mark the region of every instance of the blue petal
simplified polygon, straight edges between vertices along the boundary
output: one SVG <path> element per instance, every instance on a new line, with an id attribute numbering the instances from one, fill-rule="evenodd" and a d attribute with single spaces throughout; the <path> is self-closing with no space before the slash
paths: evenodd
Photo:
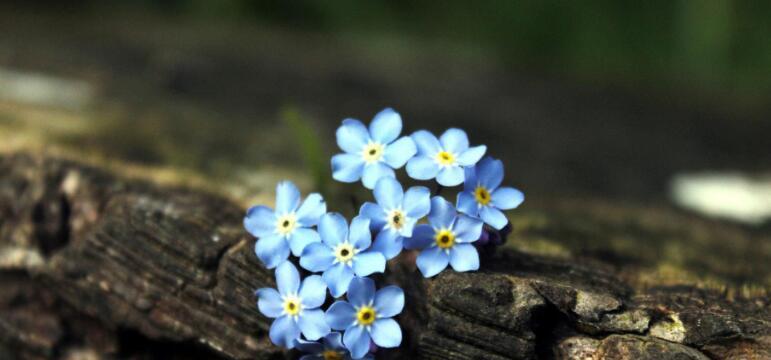
<path id="1" fill-rule="evenodd" d="M 448 151 L 454 154 L 459 154 L 463 152 L 469 148 L 469 143 L 468 138 L 466 134 L 463 130 L 455 128 L 450 128 L 444 132 L 441 136 L 439 140 L 442 147 L 445 151 Z"/>
<path id="2" fill-rule="evenodd" d="M 273 210 L 265 206 L 254 206 L 249 209 L 244 219 L 244 226 L 248 232 L 254 236 L 259 238 L 271 235 L 275 233 L 275 227 L 277 219 Z"/>
<path id="3" fill-rule="evenodd" d="M 419 180 L 429 180 L 435 178 L 439 172 L 440 168 L 434 159 L 424 155 L 419 155 L 410 159 L 407 163 L 406 169 L 409 176 L 414 179 Z"/>
<path id="4" fill-rule="evenodd" d="M 437 182 L 442 186 L 451 187 L 459 185 L 464 182 L 465 177 L 465 173 L 463 168 L 458 166 L 450 166 L 452 167 L 447 167 L 440 170 L 436 178 Z"/>
<path id="5" fill-rule="evenodd" d="M 376 292 L 374 303 L 378 317 L 392 317 L 401 313 L 404 307 L 405 298 L 403 290 L 396 286 L 386 286 Z"/>
<path id="6" fill-rule="evenodd" d="M 321 343 L 314 341 L 309 341 L 302 339 L 297 339 L 295 348 L 298 350 L 308 354 L 315 354 L 322 353 L 325 348 Z M 304 355 L 307 356 L 317 356 L 315 355 Z M 314 359 L 311 357 L 307 359 Z M 299 359 L 303 359 L 302 357 Z"/>
<path id="7" fill-rule="evenodd" d="M 317 340 L 330 333 L 330 326 L 326 323 L 323 310 L 318 309 L 314 309 L 312 310 L 303 310 L 302 314 L 299 318 L 298 325 L 304 336 L 310 340 Z"/>
<path id="8" fill-rule="evenodd" d="M 434 241 L 435 232 L 432 226 L 425 224 L 420 224 L 415 227 L 412 237 L 404 239 L 404 247 L 408 249 L 423 249 L 431 245 Z"/>
<path id="9" fill-rule="evenodd" d="M 496 160 L 490 157 L 486 157 L 476 165 L 476 173 L 477 181 L 489 191 L 493 191 L 501 184 L 503 177 L 503 165 L 500 160 Z"/>
<path id="10" fill-rule="evenodd" d="M 281 215 L 295 211 L 298 207 L 300 203 L 300 193 L 297 187 L 291 181 L 282 181 L 277 184 L 276 193 L 276 214 Z"/>
<path id="11" fill-rule="evenodd" d="M 450 263 L 454 270 L 460 272 L 475 270 L 479 270 L 479 256 L 475 247 L 470 244 L 457 244 L 450 249 Z"/>
<path id="12" fill-rule="evenodd" d="M 262 238 L 257 241 L 255 245 L 255 254 L 264 264 L 266 268 L 271 269 L 276 267 L 288 258 L 290 250 L 286 240 L 283 236 L 276 234 Z"/>
<path id="13" fill-rule="evenodd" d="M 318 228 L 319 233 L 322 241 L 330 247 L 334 248 L 337 244 L 346 240 L 348 236 L 348 225 L 344 217 L 338 213 L 327 213 L 321 217 Z"/>
<path id="14" fill-rule="evenodd" d="M 428 219 L 432 227 L 450 229 L 454 223 L 457 213 L 453 205 L 440 196 L 436 196 L 431 199 L 431 207 Z"/>
<path id="15" fill-rule="evenodd" d="M 269 336 L 272 342 L 276 345 L 285 347 L 289 349 L 293 348 L 295 344 L 295 340 L 299 338 L 301 331 L 293 319 L 288 316 L 282 316 L 275 320 L 270 327 Z"/>
<path id="16" fill-rule="evenodd" d="M 388 144 L 394 141 L 399 135 L 402 129 L 402 120 L 399 114 L 390 108 L 386 108 L 375 115 L 375 116 L 370 124 L 369 129 L 372 139 L 382 144 Z"/>
<path id="17" fill-rule="evenodd" d="M 258 298 L 258 308 L 262 314 L 270 318 L 278 318 L 283 312 L 283 302 L 280 294 L 275 289 L 269 288 L 261 288 L 256 291 L 255 294 Z"/>
<path id="18" fill-rule="evenodd" d="M 320 237 L 318 233 L 314 230 L 306 228 L 296 228 L 292 233 L 289 239 L 289 245 L 293 255 L 299 257 L 302 253 L 305 247 L 310 244 L 320 242 Z"/>
<path id="19" fill-rule="evenodd" d="M 403 247 L 403 237 L 396 232 L 390 230 L 386 230 L 379 232 L 370 250 L 382 253 L 386 258 L 388 260 L 392 259 L 400 253 Z"/>
<path id="20" fill-rule="evenodd" d="M 337 298 L 345 294 L 349 287 L 351 281 L 354 277 L 354 273 L 352 269 L 343 263 L 337 263 L 324 272 L 322 275 L 329 288 L 330 292 L 333 297 Z"/>
<path id="21" fill-rule="evenodd" d="M 369 305 L 370 302 L 374 300 L 375 292 L 375 284 L 372 279 L 364 277 L 355 277 L 351 282 L 349 286 L 347 297 L 350 303 L 355 307 L 359 307 L 365 305 Z"/>
<path id="22" fill-rule="evenodd" d="M 345 119 L 340 127 L 337 129 L 336 134 L 337 143 L 340 148 L 347 153 L 358 154 L 369 141 L 369 132 L 365 126 L 358 120 L 354 119 Z"/>
<path id="23" fill-rule="evenodd" d="M 457 159 L 457 163 L 462 166 L 471 166 L 476 164 L 484 155 L 487 149 L 485 145 L 481 145 L 474 147 L 470 148 L 459 155 Z"/>
<path id="24" fill-rule="evenodd" d="M 324 337 L 323 341 L 325 348 L 329 349 L 342 350 L 345 348 L 342 342 L 342 335 L 338 332 L 332 332 Z"/>
<path id="25" fill-rule="evenodd" d="M 338 154 L 333 156 L 331 162 L 332 170 L 333 174 L 332 175 L 335 180 L 347 183 L 352 183 L 360 180 L 363 174 L 365 163 L 361 156 L 362 155 L 348 154 Z"/>
<path id="26" fill-rule="evenodd" d="M 333 265 L 335 257 L 333 253 L 333 249 L 322 243 L 317 243 L 308 244 L 303 251 L 300 261 L 300 265 L 304 268 L 312 272 L 321 272 L 326 270 Z"/>
<path id="27" fill-rule="evenodd" d="M 397 234 L 401 235 L 403 238 L 407 238 L 412 236 L 414 228 L 417 224 L 418 218 L 414 218 L 408 217 L 404 220 L 403 225 Z"/>
<path id="28" fill-rule="evenodd" d="M 479 206 L 476 200 L 474 195 L 470 192 L 465 191 L 458 194 L 457 203 L 457 210 L 463 213 L 473 217 L 477 217 L 479 212 Z"/>
<path id="29" fill-rule="evenodd" d="M 473 242 L 479 239 L 483 230 L 483 222 L 478 219 L 470 217 L 466 215 L 459 215 L 454 226 L 455 239 L 456 243 L 464 243 Z"/>
<path id="30" fill-rule="evenodd" d="M 495 208 L 489 206 L 485 206 L 480 209 L 480 216 L 483 221 L 497 230 L 503 229 L 508 222 L 508 220 L 503 213 L 499 210 Z"/>
<path id="31" fill-rule="evenodd" d="M 300 286 L 300 277 L 299 273 L 295 267 L 291 262 L 285 261 L 278 266 L 275 272 L 277 287 L 280 294 L 285 296 L 298 293 Z"/>
<path id="32" fill-rule="evenodd" d="M 327 288 L 326 284 L 320 275 L 310 275 L 303 280 L 299 292 L 299 296 L 305 309 L 310 309 L 320 307 L 325 302 Z"/>
<path id="33" fill-rule="evenodd" d="M 326 211 L 327 207 L 323 197 L 317 193 L 313 193 L 308 195 L 296 213 L 298 223 L 304 227 L 308 227 L 317 225 L 320 218 Z"/>
<path id="34" fill-rule="evenodd" d="M 362 184 L 368 189 L 373 189 L 376 185 L 379 180 L 383 178 L 390 178 L 395 180 L 395 174 L 394 170 L 384 163 L 380 162 L 372 164 L 365 166 L 363 171 Z"/>
<path id="35" fill-rule="evenodd" d="M 372 340 L 377 346 L 385 348 L 392 348 L 397 347 L 401 344 L 402 338 L 402 333 L 398 323 L 394 320 L 389 318 L 387 319 L 380 319 L 374 322 L 371 329 L 371 334 Z"/>
<path id="36" fill-rule="evenodd" d="M 325 319 L 332 329 L 337 330 L 345 330 L 356 321 L 356 310 L 352 305 L 345 301 L 337 301 L 331 305 L 325 314 Z"/>
<path id="37" fill-rule="evenodd" d="M 357 216 L 352 220 L 350 228 L 349 237 L 349 242 L 353 245 L 355 249 L 362 250 L 366 250 L 370 246 L 372 241 L 370 229 L 370 221 L 367 217 L 363 216 Z"/>
<path id="38" fill-rule="evenodd" d="M 388 145 L 385 150 L 384 157 L 385 162 L 391 167 L 396 169 L 405 165 L 409 159 L 413 157 L 417 152 L 416 146 L 413 140 L 409 137 L 403 137 Z"/>
<path id="39" fill-rule="evenodd" d="M 494 207 L 504 210 L 512 209 L 518 207 L 524 200 L 524 194 L 520 191 L 516 189 L 509 187 L 502 187 L 494 191 L 492 195 L 492 203 Z"/>
<path id="40" fill-rule="evenodd" d="M 374 196 L 378 204 L 386 211 L 396 208 L 401 207 L 404 196 L 402 185 L 394 178 L 383 178 L 378 181 L 374 189 Z"/>
<path id="41" fill-rule="evenodd" d="M 449 256 L 443 250 L 438 247 L 431 247 L 424 250 L 418 255 L 416 263 L 424 277 L 432 277 L 439 273 L 446 268 L 449 262 Z"/>
<path id="42" fill-rule="evenodd" d="M 430 211 L 431 207 L 430 192 L 428 188 L 421 186 L 416 186 L 408 189 L 404 196 L 402 203 L 402 207 L 409 218 L 415 219 L 419 219 L 426 216 Z"/>
<path id="43" fill-rule="evenodd" d="M 370 346 L 370 338 L 369 334 L 363 326 L 351 326 L 346 329 L 343 337 L 343 341 L 345 345 L 349 350 L 352 358 L 357 359 L 363 357 L 369 352 Z"/>
<path id="44" fill-rule="evenodd" d="M 473 192 L 478 185 L 478 181 L 476 175 L 476 169 L 478 165 L 474 166 L 464 167 L 465 174 L 464 179 L 464 183 L 463 190 L 469 192 Z"/>
<path id="45" fill-rule="evenodd" d="M 425 130 L 421 130 L 416 132 L 411 135 L 412 138 L 415 142 L 418 150 L 418 155 L 422 155 L 432 157 L 442 150 L 439 140 L 435 136 L 429 132 Z"/>
<path id="46" fill-rule="evenodd" d="M 362 205 L 359 213 L 370 220 L 370 229 L 374 231 L 380 231 L 384 226 L 386 224 L 385 219 L 386 214 L 380 205 L 371 202 L 367 202 Z"/>
<path id="47" fill-rule="evenodd" d="M 376 272 L 382 273 L 385 271 L 386 259 L 382 253 L 373 251 L 373 252 L 358 253 L 353 260 L 353 270 L 357 276 L 368 276 Z"/>

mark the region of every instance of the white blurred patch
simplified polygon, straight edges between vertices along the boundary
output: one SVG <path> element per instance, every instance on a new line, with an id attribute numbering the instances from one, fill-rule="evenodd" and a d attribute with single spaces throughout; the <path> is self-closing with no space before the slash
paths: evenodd
<path id="1" fill-rule="evenodd" d="M 90 102 L 94 94 L 94 89 L 92 85 L 83 80 L 63 78 L 44 74 L 20 71 L 0 67 L 0 100 L 43 106 L 59 107 L 74 110 L 81 109 Z"/>
<path id="2" fill-rule="evenodd" d="M 678 205 L 705 215 L 730 219 L 751 224 L 760 224 L 771 219 L 771 176 L 748 176 L 737 172 L 721 173 L 714 172 L 712 173 L 701 173 L 683 174 L 675 176 L 671 183 L 671 190 L 672 198 Z"/>

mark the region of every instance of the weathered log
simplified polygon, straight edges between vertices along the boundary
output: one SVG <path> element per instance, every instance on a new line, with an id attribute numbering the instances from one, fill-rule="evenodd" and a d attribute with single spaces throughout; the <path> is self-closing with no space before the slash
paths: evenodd
<path id="1" fill-rule="evenodd" d="M 271 345 L 265 334 L 271 323 L 256 310 L 253 290 L 273 283 L 272 273 L 262 267 L 253 254 L 253 239 L 242 230 L 243 208 L 217 196 L 194 190 L 164 187 L 139 180 L 128 180 L 80 163 L 40 156 L 19 154 L 0 156 L 0 358 L 77 358 L 85 356 L 131 358 L 284 358 L 294 355 Z M 604 263 L 533 255 L 506 248 L 486 257 L 480 272 L 459 274 L 448 270 L 430 281 L 422 279 L 408 261 L 391 263 L 385 281 L 404 286 L 408 299 L 406 311 L 398 318 L 406 334 L 401 349 L 378 352 L 387 358 L 404 355 L 426 359 L 525 359 L 541 357 L 570 358 L 578 357 L 658 359 L 771 358 L 771 312 L 767 296 L 729 298 L 724 294 L 691 286 L 662 286 L 643 289 L 631 285 L 622 270 Z M 701 223 L 685 222 L 682 227 L 699 227 Z M 732 228 L 731 233 L 752 237 Z"/>

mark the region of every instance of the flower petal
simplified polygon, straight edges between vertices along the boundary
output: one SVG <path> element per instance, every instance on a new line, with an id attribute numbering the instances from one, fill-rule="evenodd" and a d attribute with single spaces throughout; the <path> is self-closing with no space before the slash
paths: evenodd
<path id="1" fill-rule="evenodd" d="M 249 209 L 244 219 L 244 226 L 248 232 L 254 236 L 259 238 L 271 235 L 275 233 L 275 227 L 277 219 L 273 210 L 265 206 L 254 206 Z"/>
<path id="2" fill-rule="evenodd" d="M 418 155 L 422 155 L 430 157 L 442 150 L 439 140 L 431 133 L 425 130 L 417 131 L 411 135 L 412 139 L 414 140 L 418 150 Z"/>
<path id="3" fill-rule="evenodd" d="M 337 330 L 345 330 L 355 322 L 356 318 L 356 310 L 352 305 L 345 301 L 335 301 L 325 313 L 325 319 L 332 329 Z"/>
<path id="4" fill-rule="evenodd" d="M 299 296 L 305 309 L 317 308 L 324 304 L 326 297 L 327 285 L 320 275 L 310 275 L 303 280 L 299 292 Z"/>
<path id="5" fill-rule="evenodd" d="M 374 231 L 380 231 L 384 227 L 385 223 L 385 218 L 386 214 L 380 205 L 371 202 L 367 202 L 362 205 L 359 213 L 370 220 L 370 229 Z"/>
<path id="6" fill-rule="evenodd" d="M 303 310 L 302 314 L 299 318 L 298 325 L 303 335 L 310 340 L 317 340 L 330 333 L 330 326 L 326 323 L 324 313 L 321 309 L 313 309 L 311 310 Z"/>
<path id="7" fill-rule="evenodd" d="M 402 203 L 402 207 L 409 218 L 416 219 L 416 220 L 426 216 L 431 211 L 431 196 L 430 191 L 427 187 L 421 186 L 415 186 L 408 189 L 404 196 Z"/>
<path id="8" fill-rule="evenodd" d="M 456 238 L 456 243 L 467 243 L 476 241 L 480 238 L 483 230 L 483 222 L 478 219 L 470 217 L 466 215 L 459 215 L 453 228 Z"/>
<path id="9" fill-rule="evenodd" d="M 400 253 L 403 247 L 403 237 L 397 232 L 389 230 L 382 230 L 377 236 L 370 250 L 382 253 L 386 258 L 388 260 L 392 259 Z"/>
<path id="10" fill-rule="evenodd" d="M 485 154 L 487 149 L 485 145 L 479 145 L 481 146 L 472 147 L 463 152 L 457 157 L 457 161 L 459 165 L 464 166 L 472 166 L 476 164 Z"/>
<path id="11" fill-rule="evenodd" d="M 337 263 L 325 271 L 322 276 L 326 283 L 332 296 L 337 298 L 345 294 L 349 287 L 351 281 L 354 277 L 354 272 L 350 267 L 342 263 Z"/>
<path id="12" fill-rule="evenodd" d="M 309 227 L 317 225 L 320 218 L 327 211 L 326 203 L 321 195 L 317 193 L 310 193 L 302 203 L 296 214 L 298 223 L 304 227 Z"/>
<path id="13" fill-rule="evenodd" d="M 440 137 L 439 141 L 443 149 L 450 152 L 454 154 L 460 154 L 465 151 L 469 148 L 469 143 L 467 135 L 463 130 L 455 128 L 450 128 L 443 133 Z"/>
<path id="14" fill-rule="evenodd" d="M 269 336 L 271 340 L 275 345 L 284 347 L 289 349 L 293 348 L 295 344 L 295 340 L 299 338 L 301 331 L 293 319 L 288 316 L 282 316 L 275 320 L 270 327 Z"/>
<path id="15" fill-rule="evenodd" d="M 411 237 L 415 226 L 416 226 L 418 219 L 419 218 L 406 217 L 401 228 L 398 232 L 402 237 L 406 238 Z"/>
<path id="16" fill-rule="evenodd" d="M 397 347 L 401 344 L 402 338 L 402 333 L 398 323 L 394 320 L 389 318 L 387 319 L 380 319 L 374 322 L 371 329 L 371 334 L 372 340 L 377 346 L 385 348 L 392 348 Z"/>
<path id="17" fill-rule="evenodd" d="M 358 154 L 370 139 L 368 130 L 358 119 L 344 119 L 341 126 L 336 130 L 336 138 L 338 146 L 347 153 Z"/>
<path id="18" fill-rule="evenodd" d="M 342 335 L 338 332 L 332 332 L 323 338 L 323 342 L 325 347 L 329 349 L 343 350 L 344 346 L 342 342 Z"/>
<path id="19" fill-rule="evenodd" d="M 347 183 L 352 183 L 360 180 L 363 174 L 365 163 L 361 156 L 362 155 L 350 154 L 344 153 L 346 154 L 338 154 L 333 156 L 331 161 L 332 171 L 332 176 L 335 180 Z"/>
<path id="20" fill-rule="evenodd" d="M 375 284 L 372 279 L 364 277 L 355 277 L 349 285 L 347 297 L 349 301 L 354 307 L 358 307 L 369 304 L 370 302 L 374 300 L 375 292 Z"/>
<path id="21" fill-rule="evenodd" d="M 353 260 L 353 270 L 357 276 L 368 276 L 376 272 L 383 273 L 385 270 L 386 260 L 383 254 L 379 252 L 374 251 L 372 252 L 368 252 L 357 254 Z"/>
<path id="22" fill-rule="evenodd" d="M 282 263 L 277 267 L 275 272 L 277 287 L 280 294 L 284 296 L 298 293 L 300 286 L 300 276 L 295 266 L 290 262 L 287 261 Z"/>
<path id="23" fill-rule="evenodd" d="M 333 251 L 330 247 L 323 243 L 315 242 L 317 243 L 312 243 L 305 247 L 305 248 L 300 259 L 300 265 L 307 270 L 314 272 L 321 272 L 326 270 L 332 266 L 335 258 Z"/>
<path id="24" fill-rule="evenodd" d="M 294 230 L 289 238 L 289 245 L 293 255 L 299 257 L 302 253 L 305 247 L 310 244 L 321 242 L 320 237 L 318 233 L 314 230 L 307 228 L 298 228 Z"/>
<path id="25" fill-rule="evenodd" d="M 478 183 L 476 175 L 476 170 L 478 166 L 469 166 L 464 168 L 465 175 L 464 178 L 464 182 L 463 191 L 469 192 L 473 192 L 477 187 Z"/>
<path id="26" fill-rule="evenodd" d="M 258 299 L 258 308 L 262 314 L 270 318 L 278 318 L 283 312 L 283 302 L 281 296 L 277 290 L 270 288 L 260 288 L 255 293 Z"/>
<path id="27" fill-rule="evenodd" d="M 489 206 L 485 206 L 480 209 L 480 217 L 483 221 L 497 230 L 503 229 L 508 222 L 508 220 L 504 214 L 499 210 L 495 208 Z"/>
<path id="28" fill-rule="evenodd" d="M 513 209 L 519 206 L 524 200 L 524 194 L 520 191 L 514 188 L 508 187 L 503 187 L 495 190 L 492 195 L 492 202 L 493 206 L 500 209 L 505 210 Z"/>
<path id="29" fill-rule="evenodd" d="M 358 359 L 366 355 L 370 349 L 370 335 L 363 326 L 355 326 L 355 325 L 347 328 L 344 334 L 343 339 L 345 346 L 349 349 L 351 357 L 354 359 Z"/>
<path id="30" fill-rule="evenodd" d="M 455 244 L 450 251 L 450 264 L 455 271 L 462 272 L 474 270 L 479 270 L 479 256 L 475 247 L 470 244 Z"/>
<path id="31" fill-rule="evenodd" d="M 370 229 L 370 222 L 369 218 L 362 216 L 358 216 L 352 219 L 350 228 L 349 237 L 349 242 L 353 245 L 355 249 L 362 250 L 366 250 L 371 245 L 372 239 Z"/>
<path id="32" fill-rule="evenodd" d="M 432 227 L 449 229 L 453 226 L 457 213 L 453 205 L 440 196 L 436 196 L 431 199 L 430 213 L 428 215 L 428 220 Z"/>
<path id="33" fill-rule="evenodd" d="M 436 178 L 437 182 L 442 186 L 451 187 L 459 185 L 464 182 L 465 177 L 465 173 L 463 168 L 458 166 L 450 166 L 452 167 L 447 167 L 440 170 Z"/>
<path id="34" fill-rule="evenodd" d="M 378 317 L 385 317 L 387 318 L 392 317 L 401 313 L 404 307 L 405 298 L 403 290 L 396 286 L 386 286 L 376 292 L 374 303 Z"/>
<path id="35" fill-rule="evenodd" d="M 386 177 L 388 178 L 383 178 L 378 181 L 374 189 L 374 196 L 378 204 L 386 211 L 400 207 L 401 207 L 404 196 L 403 187 L 395 178 Z"/>
<path id="36" fill-rule="evenodd" d="M 271 269 L 276 267 L 288 258 L 290 251 L 288 244 L 285 238 L 279 234 L 276 234 L 258 239 L 255 245 L 255 255 L 262 261 L 266 268 Z"/>
<path id="37" fill-rule="evenodd" d="M 479 210 L 479 206 L 474 196 L 471 192 L 464 191 L 458 194 L 457 201 L 457 210 L 463 213 L 468 215 L 474 217 L 478 216 Z"/>
<path id="38" fill-rule="evenodd" d="M 398 137 L 402 130 L 402 121 L 401 116 L 397 112 L 390 108 L 386 108 L 375 115 L 369 127 L 369 133 L 374 140 L 382 144 L 388 144 L 394 141 Z"/>
<path id="39" fill-rule="evenodd" d="M 344 217 L 338 213 L 327 213 L 322 216 L 319 222 L 318 229 L 321 239 L 327 246 L 334 248 L 337 244 L 346 240 L 348 236 L 348 225 Z"/>
<path id="40" fill-rule="evenodd" d="M 305 355 L 299 359 L 302 360 L 312 360 L 310 359 L 317 360 L 314 358 L 315 354 L 322 353 L 325 348 L 321 343 L 314 341 L 309 341 L 302 339 L 297 339 L 295 348 L 300 351 L 307 354 L 312 354 L 310 355 Z M 323 358 L 320 359 L 323 360 Z"/>
<path id="41" fill-rule="evenodd" d="M 300 193 L 298 188 L 290 181 L 282 181 L 277 184 L 276 193 L 276 214 L 281 215 L 295 211 L 298 207 L 300 203 Z"/>
<path id="42" fill-rule="evenodd" d="M 391 178 L 395 179 L 395 173 L 393 169 L 386 164 L 381 162 L 380 162 L 365 166 L 364 171 L 363 169 L 362 184 L 368 189 L 373 189 L 378 181 L 383 178 Z"/>
<path id="43" fill-rule="evenodd" d="M 493 191 L 501 184 L 503 177 L 503 165 L 501 161 L 489 157 L 485 157 L 476 165 L 476 173 L 477 181 L 489 191 Z"/>
<path id="44" fill-rule="evenodd" d="M 417 152 L 416 146 L 412 138 L 405 136 L 388 145 L 385 150 L 384 157 L 385 162 L 391 167 L 396 169 L 405 165 L 409 159 L 413 157 Z"/>
<path id="45" fill-rule="evenodd" d="M 420 224 L 415 227 L 412 237 L 404 239 L 404 247 L 408 249 L 423 249 L 431 245 L 434 241 L 435 232 L 432 226 L 425 224 Z"/>
<path id="46" fill-rule="evenodd" d="M 407 172 L 410 177 L 417 180 L 429 180 L 435 178 L 441 169 L 434 159 L 424 155 L 418 155 L 408 160 L 406 168 Z"/>
<path id="47" fill-rule="evenodd" d="M 446 268 L 449 262 L 449 256 L 443 250 L 438 247 L 429 247 L 424 250 L 418 255 L 416 263 L 424 277 L 432 277 L 439 273 Z"/>

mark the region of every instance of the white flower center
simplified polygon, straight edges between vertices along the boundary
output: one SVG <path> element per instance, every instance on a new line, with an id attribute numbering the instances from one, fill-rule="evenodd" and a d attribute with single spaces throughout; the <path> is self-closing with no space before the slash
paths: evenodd
<path id="1" fill-rule="evenodd" d="M 405 213 L 400 209 L 394 209 L 387 213 L 386 221 L 387 223 L 387 228 L 393 229 L 398 231 L 405 225 L 408 219 Z"/>
<path id="2" fill-rule="evenodd" d="M 283 297 L 283 313 L 287 315 L 295 318 L 295 321 L 301 314 L 303 309 L 301 299 L 296 295 L 290 295 Z"/>
<path id="3" fill-rule="evenodd" d="M 283 215 L 278 218 L 276 224 L 276 232 L 284 236 L 287 236 L 291 234 L 297 226 L 297 221 L 295 213 L 289 213 L 284 215 Z"/>
<path id="4" fill-rule="evenodd" d="M 352 244 L 345 242 L 339 243 L 336 247 L 334 251 L 335 259 L 335 263 L 342 263 L 348 266 L 351 266 L 354 257 L 358 251 L 354 248 Z"/>
<path id="5" fill-rule="evenodd" d="M 384 154 L 385 146 L 381 144 L 374 142 L 370 142 L 363 148 L 361 153 L 362 157 L 366 164 L 372 164 L 377 162 L 381 160 Z"/>
<path id="6" fill-rule="evenodd" d="M 457 165 L 457 159 L 456 155 L 450 152 L 442 150 L 437 153 L 434 158 L 435 162 L 441 167 L 444 168 L 451 167 Z"/>

